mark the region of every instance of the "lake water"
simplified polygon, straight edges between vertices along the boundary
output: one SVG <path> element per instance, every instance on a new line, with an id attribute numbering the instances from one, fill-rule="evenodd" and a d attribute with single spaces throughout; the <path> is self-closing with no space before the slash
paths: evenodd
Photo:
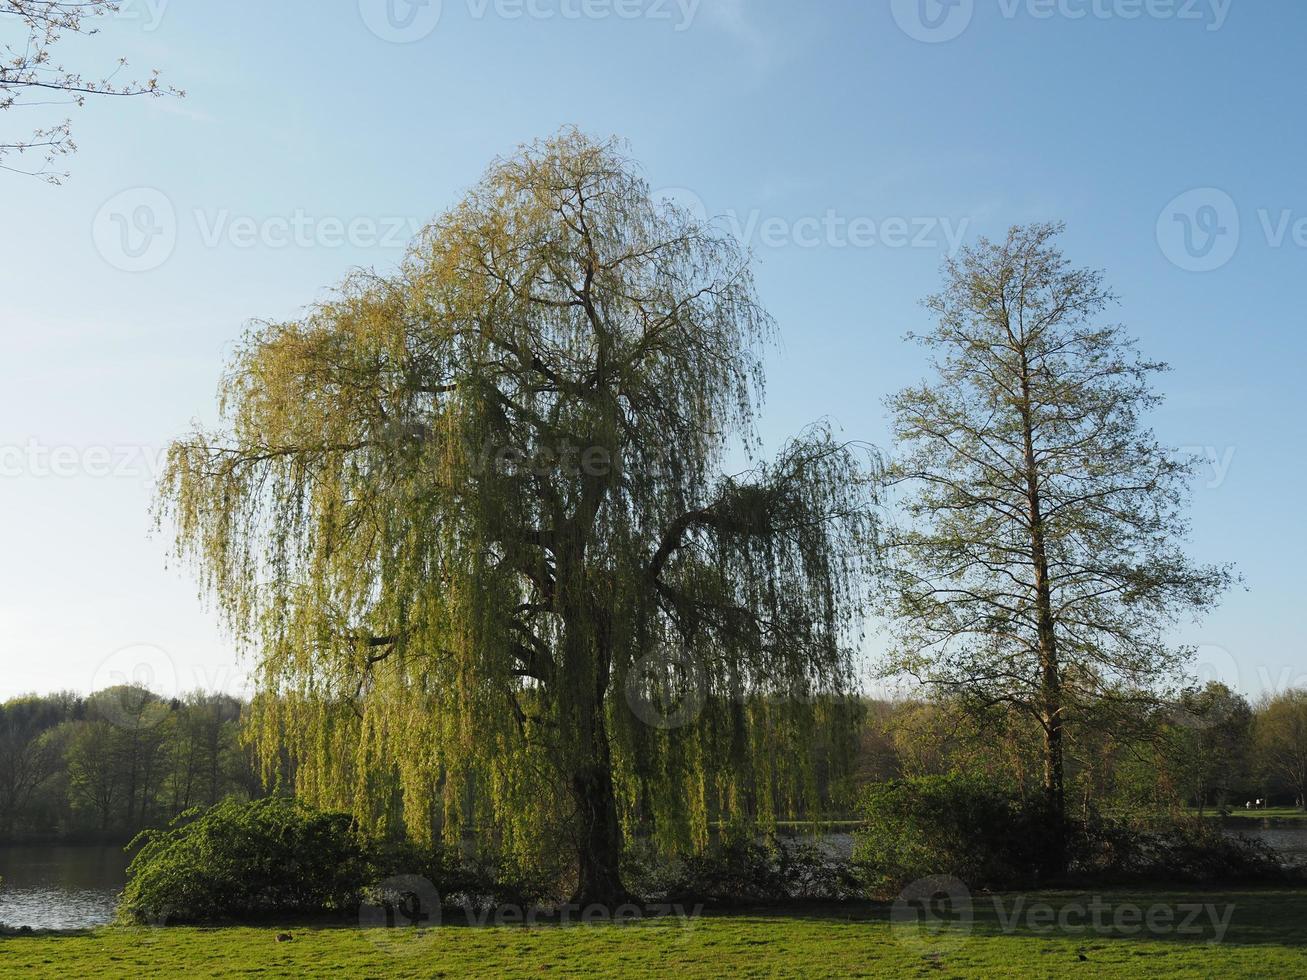
<path id="1" fill-rule="evenodd" d="M 1227 819 L 1222 822 L 1226 832 L 1261 840 L 1279 852 L 1289 864 L 1307 866 L 1307 821 L 1276 821 L 1268 819 Z"/>
<path id="2" fill-rule="evenodd" d="M 1223 828 L 1227 834 L 1243 836 L 1263 841 L 1282 855 L 1286 863 L 1292 865 L 1307 866 L 1307 821 L 1278 821 L 1266 818 L 1230 818 L 1222 821 Z M 853 834 L 846 832 L 826 834 L 821 842 L 829 852 L 837 857 L 846 858 L 851 856 L 854 843 Z"/>
<path id="3" fill-rule="evenodd" d="M 117 846 L 67 846 L 22 845 L 0 847 L 0 922 L 7 926 L 63 930 L 87 928 L 107 923 L 113 919 L 120 893 L 125 883 L 128 856 Z"/>
<path id="4" fill-rule="evenodd" d="M 10 927 L 64 930 L 81 929 L 106 924 L 113 919 L 120 892 L 125 884 L 125 870 L 128 858 L 117 846 L 23 846 L 0 847 L 0 923 Z M 1290 863 L 1307 865 L 1307 822 L 1275 822 L 1264 820 L 1226 820 L 1226 831 L 1260 839 L 1279 850 Z M 846 857 L 852 850 L 852 836 L 847 833 L 830 834 L 827 844 L 832 852 Z"/>

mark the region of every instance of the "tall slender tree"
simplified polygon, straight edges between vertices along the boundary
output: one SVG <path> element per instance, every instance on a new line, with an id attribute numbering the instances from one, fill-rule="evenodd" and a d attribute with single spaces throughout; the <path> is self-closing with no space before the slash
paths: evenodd
<path id="1" fill-rule="evenodd" d="M 762 384 L 757 350 L 772 331 L 737 243 L 675 208 L 657 205 L 619 145 L 568 131 L 496 163 L 463 201 L 427 228 L 395 276 L 355 275 L 339 296 L 295 322 L 262 325 L 249 336 L 223 385 L 224 427 L 174 444 L 161 497 L 183 553 L 198 559 L 206 583 L 240 635 L 257 646 L 261 664 L 257 738 L 270 765 L 287 749 L 297 765 L 298 791 L 320 802 L 349 806 L 370 826 L 401 818 L 414 837 L 491 827 L 509 855 L 557 848 L 554 827 L 574 843 L 577 901 L 614 902 L 626 894 L 618 871 L 624 831 L 647 830 L 667 847 L 703 846 L 710 816 L 766 816 L 808 790 L 806 752 L 794 751 L 829 696 L 849 690 L 870 517 L 870 488 L 861 456 L 816 428 L 787 446 L 777 461 L 731 477 L 719 472 L 724 451 L 755 444 L 751 422 Z"/>
<path id="2" fill-rule="evenodd" d="M 1029 714 L 1042 731 L 1043 784 L 1051 820 L 1060 832 L 1065 818 L 1065 733 L 1068 724 L 1111 709 L 1123 697 L 1151 697 L 1163 692 L 1184 666 L 1187 652 L 1168 643 L 1168 628 L 1179 615 L 1208 609 L 1231 580 L 1229 568 L 1196 566 L 1180 550 L 1186 524 L 1183 511 L 1193 463 L 1160 445 L 1143 418 L 1160 400 L 1149 379 L 1166 366 L 1141 359 L 1121 326 L 1100 322 L 1114 298 L 1098 272 L 1072 268 L 1055 245 L 1061 224 L 1013 227 L 1002 241 L 981 240 L 944 264 L 944 289 L 925 303 L 939 324 L 919 340 L 933 352 L 934 380 L 902 391 L 890 401 L 902 456 L 889 469 L 909 518 L 887 545 L 893 582 L 890 605 L 900 636 L 887 668 L 914 674 L 957 695 L 977 709 L 1008 703 Z M 1058 865 L 1065 855 L 1057 847 L 1049 860 Z"/>

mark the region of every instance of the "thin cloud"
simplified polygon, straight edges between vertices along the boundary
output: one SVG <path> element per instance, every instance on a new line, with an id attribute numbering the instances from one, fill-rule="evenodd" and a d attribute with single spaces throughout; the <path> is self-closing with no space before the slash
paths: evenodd
<path id="1" fill-rule="evenodd" d="M 205 112 L 189 108 L 184 101 L 164 98 L 166 99 L 149 99 L 149 108 L 169 114 L 189 119 L 196 122 L 211 124 L 217 121 L 213 116 Z"/>

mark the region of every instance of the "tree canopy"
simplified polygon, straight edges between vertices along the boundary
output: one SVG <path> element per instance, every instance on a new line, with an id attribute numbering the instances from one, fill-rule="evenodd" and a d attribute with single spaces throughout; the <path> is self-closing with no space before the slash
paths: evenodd
<path id="1" fill-rule="evenodd" d="M 1267 694 L 1260 705 L 1254 729 L 1258 751 L 1266 776 L 1291 790 L 1298 808 L 1307 809 L 1307 692 L 1301 688 Z"/>
<path id="2" fill-rule="evenodd" d="M 605 901 L 623 895 L 617 864 L 624 836 L 648 833 L 668 851 L 705 846 L 710 819 L 768 819 L 812 792 L 804 734 L 837 696 L 850 691 L 873 523 L 866 455 L 818 425 L 787 444 L 774 461 L 759 461 L 753 422 L 762 393 L 761 350 L 774 333 L 737 242 L 671 205 L 657 205 L 620 144 L 567 131 L 494 163 L 477 186 L 425 230 L 395 274 L 358 273 L 301 319 L 255 326 L 221 385 L 222 424 L 173 445 L 160 498 L 182 554 L 198 562 L 204 586 L 259 658 L 258 743 L 272 768 L 285 750 L 296 762 L 297 791 L 319 804 L 348 807 L 371 828 L 401 823 L 416 838 L 480 829 L 525 862 L 556 855 L 559 836 L 575 843 L 578 897 Z M 732 452 L 752 461 L 743 473 L 722 472 Z"/>
<path id="3" fill-rule="evenodd" d="M 908 520 L 887 545 L 892 581 L 889 606 L 900 633 L 890 669 L 909 672 L 968 701 L 977 710 L 1004 704 L 1026 713 L 1044 732 L 1044 781 L 1051 811 L 1059 820 L 1064 810 L 1063 733 L 1068 720 L 1106 713 L 1123 701 L 1157 699 L 1168 681 L 1179 681 L 1189 652 L 1167 641 L 1176 618 L 1209 608 L 1232 579 L 1228 567 L 1195 565 L 1184 555 L 1185 503 L 1193 462 L 1163 446 L 1146 426 L 1146 414 L 1161 401 L 1149 382 L 1165 365 L 1143 359 L 1122 327 L 1103 320 L 1114 298 L 1097 271 L 1073 268 L 1055 245 L 1061 225 L 1015 227 L 997 243 L 982 239 L 944 264 L 944 289 L 926 302 L 938 325 L 919 340 L 934 353 L 934 379 L 901 392 L 890 401 L 900 453 L 890 477 L 901 489 Z"/>

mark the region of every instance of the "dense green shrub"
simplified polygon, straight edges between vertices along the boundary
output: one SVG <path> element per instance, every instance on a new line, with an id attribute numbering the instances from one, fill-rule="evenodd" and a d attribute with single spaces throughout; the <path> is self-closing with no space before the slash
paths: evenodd
<path id="1" fill-rule="evenodd" d="M 248 803 L 224 802 L 205 810 L 192 810 L 173 821 L 168 829 L 142 832 L 128 848 L 140 846 L 128 868 L 128 881 L 120 907 L 120 917 L 129 922 L 200 922 L 255 918 L 275 914 L 315 914 L 345 911 L 356 907 L 362 890 L 375 873 L 370 845 L 352 830 L 349 816 L 319 811 L 293 799 L 273 798 Z"/>
<path id="2" fill-rule="evenodd" d="M 889 782 L 869 787 L 861 805 L 864 825 L 855 836 L 854 858 L 874 895 L 893 895 L 910 882 L 935 876 L 954 877 L 974 887 L 997 889 L 1021 888 L 1050 883 L 1050 856 L 1053 852 L 1052 825 L 1040 803 L 1024 800 L 978 777 L 952 774 Z M 1158 882 L 1220 884 L 1283 880 L 1288 873 L 1278 855 L 1263 842 L 1224 835 L 1219 827 L 1196 820 L 1146 824 L 1092 814 L 1068 821 L 1065 830 L 1068 864 L 1055 877 L 1066 884 L 1090 881 L 1104 883 Z"/>
<path id="3" fill-rule="evenodd" d="M 1215 884 L 1286 881 L 1295 875 L 1285 864 L 1281 856 L 1263 841 L 1225 834 L 1219 827 L 1200 818 L 1149 824 L 1094 816 L 1073 825 L 1073 871 L 1080 877 L 1119 883 L 1133 881 Z"/>
<path id="4" fill-rule="evenodd" d="M 977 887 L 1010 887 L 1034 884 L 1050 853 L 1049 825 L 1039 806 L 1023 802 L 982 778 L 955 774 L 886 782 L 868 787 L 861 806 L 864 825 L 855 836 L 854 859 L 863 870 L 872 893 L 893 894 L 909 882 L 937 875 L 952 876 Z"/>

